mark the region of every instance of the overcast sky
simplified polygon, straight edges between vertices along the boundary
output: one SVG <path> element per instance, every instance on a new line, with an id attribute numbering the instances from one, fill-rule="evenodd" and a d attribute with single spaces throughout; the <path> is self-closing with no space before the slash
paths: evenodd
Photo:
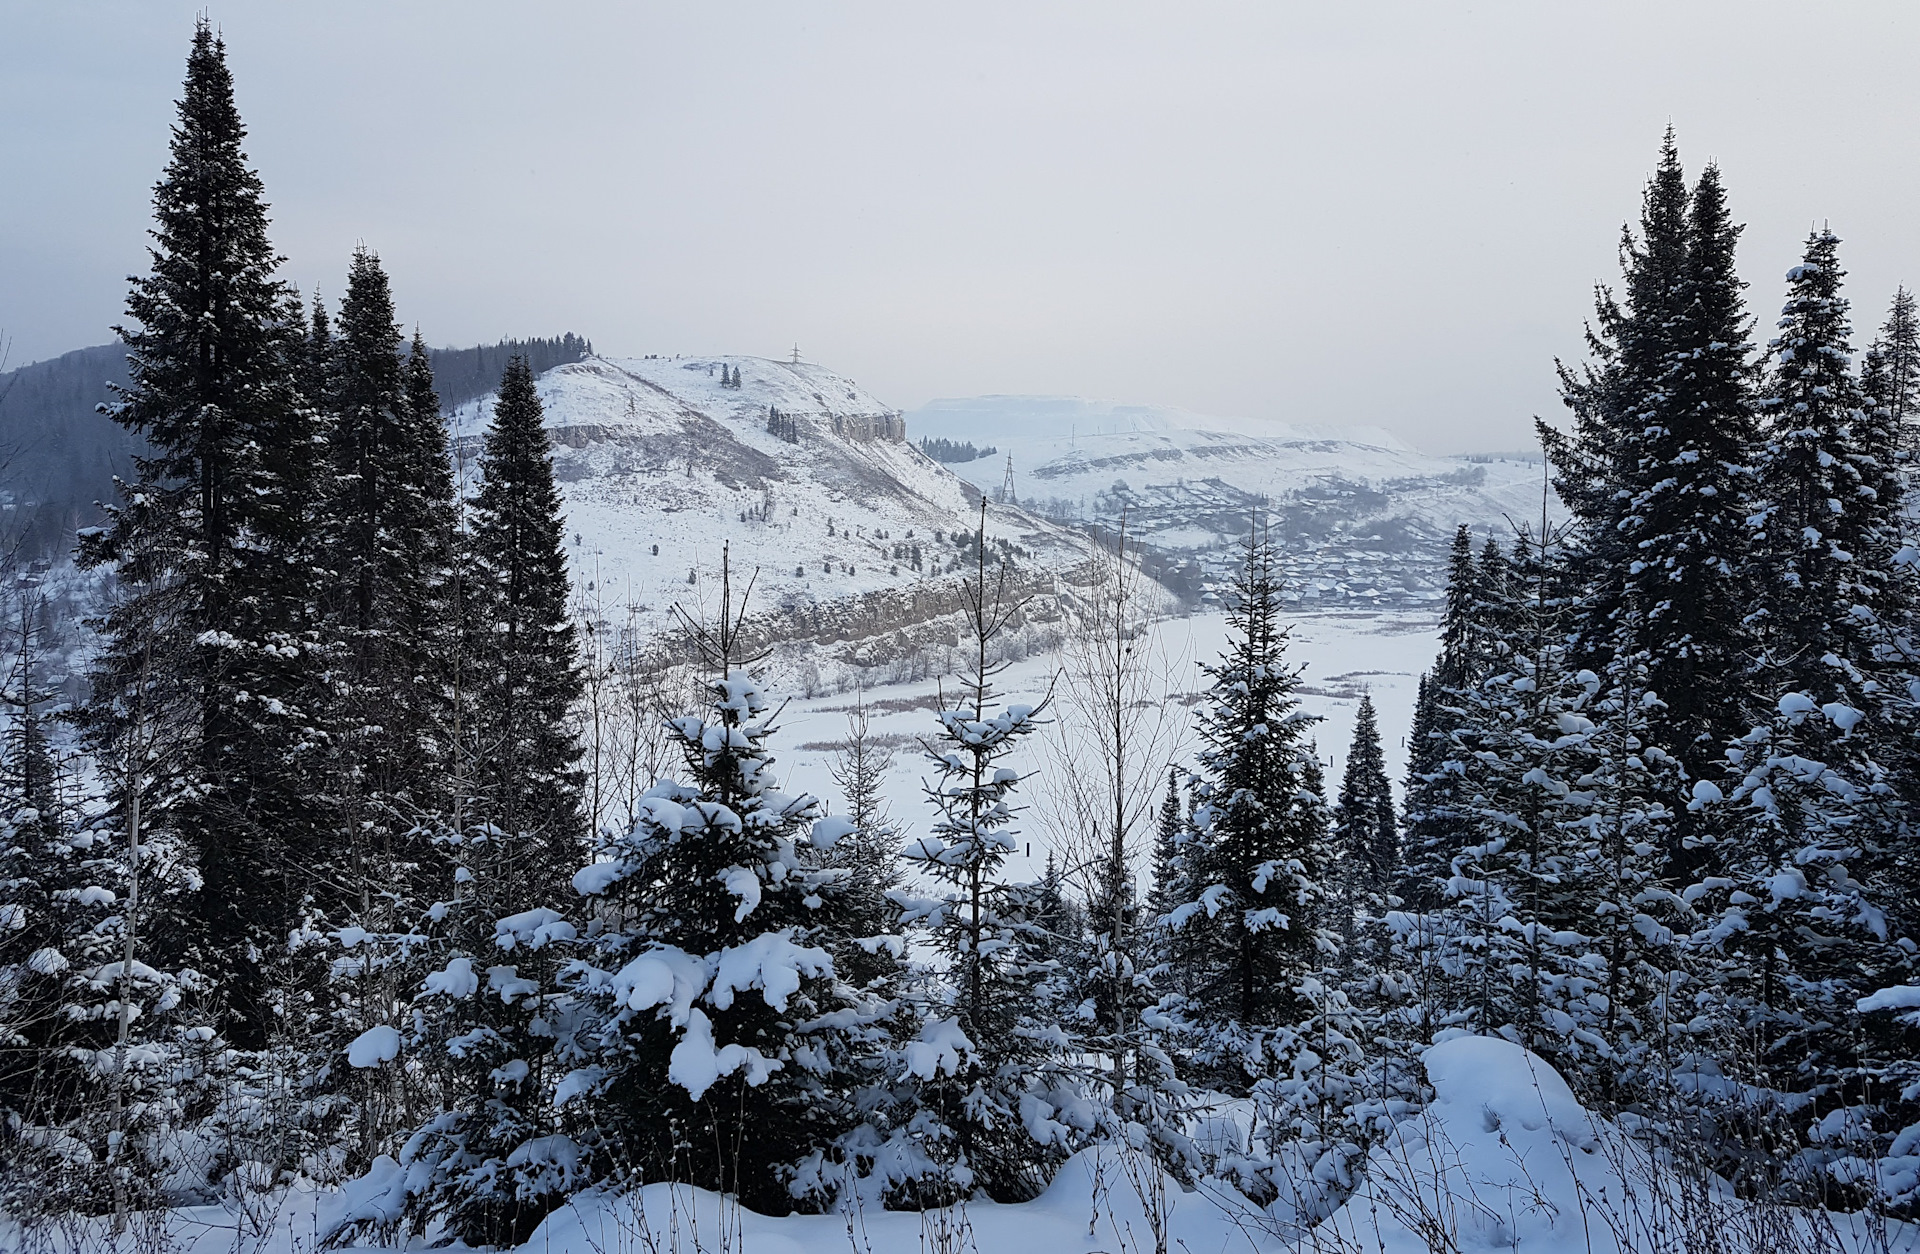
<path id="1" fill-rule="evenodd" d="M 357 240 L 386 260 L 404 319 L 443 345 L 575 329 L 606 353 L 786 353 L 793 345 L 901 407 L 986 392 L 1076 394 L 1250 417 L 1381 425 L 1434 452 L 1521 447 L 1534 414 L 1558 415 L 1551 359 L 1580 352 L 1580 325 L 1671 120 L 1689 171 L 1717 159 L 1746 232 L 1741 262 L 1766 325 L 1810 225 L 1828 220 L 1844 238 L 1858 325 L 1877 325 L 1896 283 L 1920 283 L 1920 4 L 1886 3 L 1163 3 L 495 3 L 278 3 L 216 4 L 289 276 L 336 299 Z M 197 3 L 0 0 L 0 315 L 16 364 L 107 339 L 141 251 Z"/>

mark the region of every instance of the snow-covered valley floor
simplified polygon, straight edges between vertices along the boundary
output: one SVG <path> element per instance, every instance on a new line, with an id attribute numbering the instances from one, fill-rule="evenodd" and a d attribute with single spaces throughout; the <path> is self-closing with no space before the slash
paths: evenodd
<path id="1" fill-rule="evenodd" d="M 1406 765 L 1406 741 L 1421 673 L 1431 666 L 1437 647 L 1437 623 L 1429 616 L 1380 612 L 1305 615 L 1292 621 L 1289 659 L 1304 668 L 1299 695 L 1306 710 L 1324 719 L 1311 731 L 1327 769 L 1329 793 L 1337 793 L 1360 696 L 1368 692 L 1376 708 L 1389 776 L 1398 783 Z M 771 746 L 789 792 L 810 792 L 838 808 L 838 789 L 830 773 L 835 745 L 847 736 L 847 717 L 857 700 L 866 702 L 871 734 L 894 753 L 887 791 L 894 821 L 908 838 L 925 827 L 931 813 L 922 786 L 926 775 L 918 738 L 933 733 L 942 683 L 949 701 L 956 700 L 952 677 L 943 680 L 895 684 L 788 703 Z M 1215 612 L 1164 621 L 1155 627 L 1158 669 L 1168 677 L 1169 697 L 1190 711 L 1207 682 L 1198 667 L 1216 660 L 1226 641 L 1225 616 Z M 1060 663 L 1052 654 L 1036 654 L 1014 664 L 995 681 L 1006 700 L 1033 703 L 1045 696 Z M 1039 874 L 1051 844 L 1038 806 L 1020 822 L 1021 854 L 1008 871 L 1017 879 Z M 1030 803 L 1046 785 L 1038 769 L 1049 746 L 1037 743 L 1014 764 L 1024 772 L 1037 772 L 1022 790 Z M 1174 757 L 1190 766 L 1195 745 L 1189 733 Z M 769 691 L 776 701 L 784 696 L 776 685 Z"/>

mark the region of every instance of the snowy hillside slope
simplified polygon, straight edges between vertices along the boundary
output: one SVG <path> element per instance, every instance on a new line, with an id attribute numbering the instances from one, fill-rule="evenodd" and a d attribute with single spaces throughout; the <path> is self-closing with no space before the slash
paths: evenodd
<path id="1" fill-rule="evenodd" d="M 930 643 L 951 639 L 960 561 L 979 518 L 979 492 L 905 440 L 900 415 L 847 379 L 819 365 L 734 356 L 691 358 L 587 359 L 550 370 L 538 380 L 567 507 L 569 554 L 576 588 L 610 625 L 661 641 L 674 638 L 671 606 L 715 612 L 723 544 L 729 547 L 736 593 L 750 577 L 760 640 L 828 644 L 828 659 L 847 666 L 906 665 Z M 1010 558 L 1024 590 L 1035 595 L 1030 617 L 1043 622 L 1057 611 L 1057 593 L 1087 558 L 1089 541 L 1073 530 L 1007 507 L 989 506 L 988 541 Z M 452 417 L 457 449 L 470 460 L 491 412 L 492 396 L 461 406 Z"/>
<path id="2" fill-rule="evenodd" d="M 1322 601 L 1419 602 L 1426 596 L 1393 597 L 1413 572 L 1427 592 L 1446 538 L 1460 522 L 1495 535 L 1509 534 L 1507 519 L 1538 519 L 1542 500 L 1542 468 L 1538 458 L 1478 461 L 1428 456 L 1380 429 L 1307 426 L 1065 397 L 988 396 L 932 402 L 906 416 L 913 439 L 939 438 L 996 452 L 949 468 L 985 492 L 1000 493 L 1011 456 L 1015 496 L 1042 515 L 1116 526 L 1124 508 L 1131 531 L 1156 547 L 1178 553 L 1230 553 L 1244 533 L 1251 508 L 1265 504 L 1296 559 L 1296 575 L 1335 575 L 1323 591 L 1358 594 L 1370 584 L 1386 590 L 1376 597 L 1328 595 Z M 1321 570 L 1336 559 L 1342 570 Z"/>

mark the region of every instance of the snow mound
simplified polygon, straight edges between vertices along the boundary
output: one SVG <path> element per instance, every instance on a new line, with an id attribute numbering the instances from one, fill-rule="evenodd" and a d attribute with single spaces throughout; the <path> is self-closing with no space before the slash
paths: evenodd
<path id="1" fill-rule="evenodd" d="M 362 1069 L 375 1067 L 390 1061 L 397 1056 L 401 1043 L 398 1031 L 391 1026 L 381 1025 L 369 1029 L 358 1036 L 349 1045 L 347 1051 L 348 1062 L 353 1068 Z"/>
<path id="2" fill-rule="evenodd" d="M 1434 1098 L 1371 1152 L 1363 1182 L 1338 1210 L 1311 1230 L 1296 1228 L 1285 1200 L 1263 1210 L 1215 1180 L 1187 1191 L 1139 1154 L 1109 1146 L 1081 1151 L 1063 1165 L 1040 1197 L 1019 1205 L 977 1200 L 926 1214 L 892 1211 L 854 1197 L 829 1214 L 769 1217 L 743 1209 L 730 1197 L 683 1186 L 655 1183 L 627 1193 L 587 1189 L 548 1216 L 522 1248 L 542 1254 L 598 1254 L 626 1250 L 731 1251 L 737 1254 L 907 1254 L 934 1249 L 1000 1254 L 1112 1254 L 1116 1251 L 1367 1251 L 1372 1254 L 1486 1251 L 1679 1254 L 1696 1249 L 1818 1249 L 1833 1254 L 1917 1254 L 1920 1234 L 1900 1223 L 1876 1234 L 1860 1216 L 1757 1209 L 1713 1179 L 1684 1186 L 1615 1125 L 1591 1113 L 1543 1059 L 1504 1039 L 1462 1035 L 1431 1046 L 1422 1057 Z M 354 1232 L 406 1246 L 396 1229 L 407 1185 L 405 1169 L 383 1156 L 365 1176 L 332 1193 L 289 1193 L 270 1233 L 255 1245 L 262 1254 L 288 1254 L 313 1236 Z M 171 1225 L 191 1254 L 219 1254 L 222 1229 L 203 1208 L 176 1212 Z M 551 1168 L 551 1185 L 564 1189 L 576 1167 L 578 1148 L 564 1136 L 531 1141 L 518 1152 Z M 959 1049 L 962 1040 L 952 1031 L 936 1044 Z M 1908 1002 L 1904 988 L 1885 998 L 1890 1007 Z"/>
<path id="3" fill-rule="evenodd" d="M 1561 1076 L 1542 1059 L 1513 1042 L 1493 1037 L 1461 1036 L 1429 1047 L 1422 1059 L 1435 1096 L 1422 1113 L 1401 1123 L 1371 1154 L 1361 1189 L 1312 1234 L 1333 1248 L 1362 1248 L 1391 1254 L 1429 1251 L 1428 1233 L 1447 1232 L 1446 1248 L 1536 1251 L 1580 1250 L 1600 1254 L 1716 1248 L 1757 1248 L 1763 1230 L 1777 1238 L 1791 1229 L 1807 1242 L 1780 1247 L 1856 1250 L 1879 1248 L 1861 1216 L 1760 1209 L 1738 1199 L 1722 1180 L 1682 1177 L 1615 1125 L 1583 1107 Z M 1917 1234 L 1896 1226 L 1885 1249 L 1914 1250 Z M 1811 1239 L 1830 1222 L 1832 1242 Z"/>

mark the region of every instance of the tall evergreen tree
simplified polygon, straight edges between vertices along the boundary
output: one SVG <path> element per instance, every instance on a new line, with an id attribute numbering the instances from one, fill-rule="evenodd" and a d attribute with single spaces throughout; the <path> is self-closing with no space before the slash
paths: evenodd
<path id="1" fill-rule="evenodd" d="M 394 553 L 384 524 L 389 501 L 396 493 L 390 462 L 405 409 L 398 354 L 399 336 L 388 280 L 376 256 L 362 247 L 352 256 L 337 338 L 328 351 L 327 431 L 332 473 L 326 523 L 335 584 L 326 591 L 327 609 L 347 655 L 342 668 L 339 719 L 344 829 L 333 872 L 344 899 L 329 903 L 335 910 L 353 910 L 368 922 L 375 895 L 391 884 L 396 868 L 392 841 L 395 817 L 382 809 L 389 780 L 387 727 L 405 712 L 383 682 L 387 650 L 399 645 L 383 629 Z"/>
<path id="2" fill-rule="evenodd" d="M 416 332 L 412 354 L 403 361 L 388 280 L 376 256 L 362 247 L 352 259 L 333 360 L 329 438 L 333 475 L 328 530 L 335 581 L 328 596 L 331 618 L 346 653 L 338 686 L 343 800 L 348 831 L 339 877 L 353 909 L 364 912 L 383 894 L 404 896 L 416 869 L 434 859 L 419 837 L 443 808 L 446 716 L 445 667 L 452 632 L 453 490 L 445 433 L 426 349 Z"/>
<path id="3" fill-rule="evenodd" d="M 1881 384 L 1876 390 L 1877 398 L 1886 411 L 1897 435 L 1897 446 L 1906 462 L 1920 461 L 1920 314 L 1913 293 L 1901 285 L 1897 290 L 1873 351 L 1882 366 Z"/>
<path id="4" fill-rule="evenodd" d="M 196 854 L 201 881 L 196 926 L 177 939 L 197 968 L 220 977 L 239 1045 L 260 1044 L 273 1020 L 266 966 L 281 951 L 304 889 L 301 861 L 321 845 L 319 803 L 325 736 L 317 706 L 324 653 L 313 616 L 313 517 L 317 476 L 313 419 L 297 388 L 305 337 L 295 298 L 277 277 L 260 180 L 248 166 L 223 45 L 203 19 L 196 30 L 169 163 L 156 191 L 151 274 L 134 280 L 128 301 L 131 382 L 109 413 L 149 444 L 107 527 L 83 537 L 79 556 L 88 567 L 111 565 L 130 594 L 108 613 L 86 726 L 95 752 L 114 760 L 127 742 L 131 709 L 168 729 L 173 748 L 141 773 L 149 823 L 182 836 Z"/>
<path id="5" fill-rule="evenodd" d="M 1440 628 L 1441 647 L 1432 671 L 1422 677 L 1410 734 L 1404 829 L 1405 864 L 1397 872 L 1396 893 L 1417 908 L 1439 903 L 1439 885 L 1450 875 L 1451 860 L 1466 838 L 1465 808 L 1468 783 L 1457 743 L 1467 712 L 1466 699 L 1490 666 L 1489 593 L 1483 589 L 1490 561 L 1485 552 L 1476 564 L 1470 529 L 1464 524 L 1457 529 L 1449 553 L 1447 590 Z"/>
<path id="6" fill-rule="evenodd" d="M 1399 832 L 1395 806 L 1386 772 L 1374 707 L 1369 694 L 1362 693 L 1335 815 L 1334 838 L 1338 853 L 1344 864 L 1342 878 L 1357 887 L 1351 906 L 1358 906 L 1360 901 L 1381 898 L 1400 871 Z"/>
<path id="7" fill-rule="evenodd" d="M 393 795 L 404 796 L 415 814 L 450 813 L 449 793 L 456 766 L 447 729 L 452 720 L 454 653 L 460 645 L 462 561 L 459 512 L 447 431 L 427 344 L 416 328 L 404 369 L 404 418 L 394 459 L 398 478 L 389 516 L 392 551 L 404 555 L 396 565 L 388 625 L 398 644 L 389 653 L 389 681 L 407 714 L 396 736 L 402 748 L 394 757 Z"/>
<path id="8" fill-rule="evenodd" d="M 1693 190 L 1688 221 L 1687 258 L 1670 381 L 1671 429 L 1650 433 L 1629 525 L 1641 524 L 1634 601 L 1645 617 L 1644 640 L 1652 685 L 1664 702 L 1651 730 L 1655 741 L 1669 747 L 1696 778 L 1710 768 L 1727 733 L 1742 730 L 1743 671 L 1755 598 L 1747 577 L 1759 432 L 1753 410 L 1752 324 L 1735 269 L 1735 249 L 1742 227 L 1731 222 L 1717 166 L 1708 164 Z"/>
<path id="9" fill-rule="evenodd" d="M 566 900 L 568 878 L 587 856 L 577 745 L 568 720 L 583 687 L 568 604 L 561 507 L 540 403 L 525 359 L 509 359 L 480 457 L 481 486 L 472 503 L 467 543 L 452 552 L 454 507 L 445 462 L 431 459 L 445 447 L 426 356 L 418 339 L 401 377 L 402 403 L 389 431 L 396 445 L 392 529 L 419 538 L 421 567 L 391 569 L 393 631 L 432 639 L 441 620 L 456 625 L 456 639 L 411 661 L 425 672 L 389 678 L 423 697 L 422 715 L 444 708 L 444 727 L 416 726 L 447 766 L 445 776 L 445 816 L 429 824 L 453 866 L 454 898 L 431 909 L 432 957 L 442 965 L 423 982 L 411 1038 L 440 1077 L 445 1111 L 411 1139 L 407 1154 L 424 1181 L 413 1203 L 418 1221 L 441 1218 L 472 1243 L 523 1241 L 541 1217 L 594 1174 L 582 1148 L 563 1132 L 558 1070 L 569 1061 L 585 1063 L 584 1046 L 556 1033 L 576 994 L 559 987 L 559 965 L 577 930 L 549 904 Z M 519 960 L 499 965 L 503 950 Z M 484 971 L 488 994 L 476 995 Z"/>
<path id="10" fill-rule="evenodd" d="M 1862 391 L 1852 371 L 1849 321 L 1835 236 L 1816 230 L 1800 264 L 1788 272 L 1789 294 L 1772 348 L 1776 365 L 1762 409 L 1769 419 L 1760 571 L 1767 583 L 1753 728 L 1731 745 L 1726 793 L 1738 805 L 1714 847 L 1713 876 L 1698 890 L 1715 913 L 1702 945 L 1714 958 L 1709 977 L 1737 1035 L 1756 1041 L 1762 1087 L 1818 1107 L 1865 1098 L 1853 1004 L 1866 993 L 1896 980 L 1908 965 L 1903 949 L 1890 944 L 1886 921 L 1905 832 L 1892 761 L 1905 752 L 1904 730 L 1887 722 L 1887 623 L 1901 519 L 1891 424 Z"/>
<path id="11" fill-rule="evenodd" d="M 540 401 L 526 360 L 515 356 L 506 367 L 479 463 L 482 483 L 473 503 L 470 546 L 473 583 L 466 651 L 475 668 L 472 717 L 478 751 L 474 782 L 477 812 L 515 843 L 511 864 L 520 900 L 545 900 L 577 861 L 584 844 L 579 749 L 569 725 L 570 709 L 582 693 L 563 544 L 564 523 Z"/>
<path id="12" fill-rule="evenodd" d="M 1848 676 L 1826 656 L 1869 661 L 1899 532 L 1898 500 L 1886 501 L 1891 468 L 1882 464 L 1894 450 L 1872 447 L 1872 416 L 1853 371 L 1848 302 L 1842 296 L 1837 237 L 1822 230 L 1810 236 L 1802 263 L 1789 272 L 1789 296 L 1771 349 L 1778 364 L 1762 409 L 1769 418 L 1764 473 L 1768 499 L 1761 514 L 1765 546 L 1759 562 L 1768 593 L 1761 624 L 1768 655 L 1762 667 L 1775 687 L 1806 689 L 1820 701 L 1860 695 L 1842 692 Z"/>
<path id="13" fill-rule="evenodd" d="M 1575 419 L 1571 435 L 1540 427 L 1561 494 L 1579 522 L 1574 566 L 1586 588 L 1577 630 L 1579 663 L 1602 671 L 1617 654 L 1644 658 L 1653 699 L 1648 741 L 1668 748 L 1696 780 L 1717 772 L 1721 745 L 1742 732 L 1755 593 L 1750 556 L 1758 438 L 1752 400 L 1751 329 L 1733 259 L 1741 228 L 1731 222 L 1718 170 L 1710 164 L 1689 193 L 1669 130 L 1659 166 L 1647 188 L 1638 239 L 1629 231 L 1621 251 L 1628 300 L 1622 305 L 1603 289 L 1585 371 L 1562 368 L 1563 396 Z M 1680 875 L 1698 861 L 1694 814 L 1680 810 L 1666 853 Z"/>
<path id="14" fill-rule="evenodd" d="M 300 374 L 301 389 L 309 404 L 323 411 L 331 409 L 333 384 L 332 377 L 335 346 L 331 323 L 325 302 L 316 290 L 311 311 L 309 328 Z"/>
<path id="15" fill-rule="evenodd" d="M 1623 225 L 1619 252 L 1624 282 L 1621 296 L 1603 285 L 1597 289 L 1595 317 L 1585 333 L 1590 361 L 1578 369 L 1557 362 L 1563 400 L 1573 417 L 1572 431 L 1564 434 L 1541 423 L 1538 430 L 1553 469 L 1557 491 L 1581 525 L 1581 575 L 1593 592 L 1582 628 L 1584 650 L 1603 653 L 1615 631 L 1613 623 L 1625 593 L 1624 580 L 1629 562 L 1641 560 L 1632 550 L 1637 539 L 1623 524 L 1633 496 L 1622 486 L 1639 471 L 1636 445 L 1648 429 L 1665 425 L 1663 413 L 1687 257 L 1688 192 L 1671 127 L 1664 137 L 1658 167 L 1644 190 L 1638 233 Z"/>

